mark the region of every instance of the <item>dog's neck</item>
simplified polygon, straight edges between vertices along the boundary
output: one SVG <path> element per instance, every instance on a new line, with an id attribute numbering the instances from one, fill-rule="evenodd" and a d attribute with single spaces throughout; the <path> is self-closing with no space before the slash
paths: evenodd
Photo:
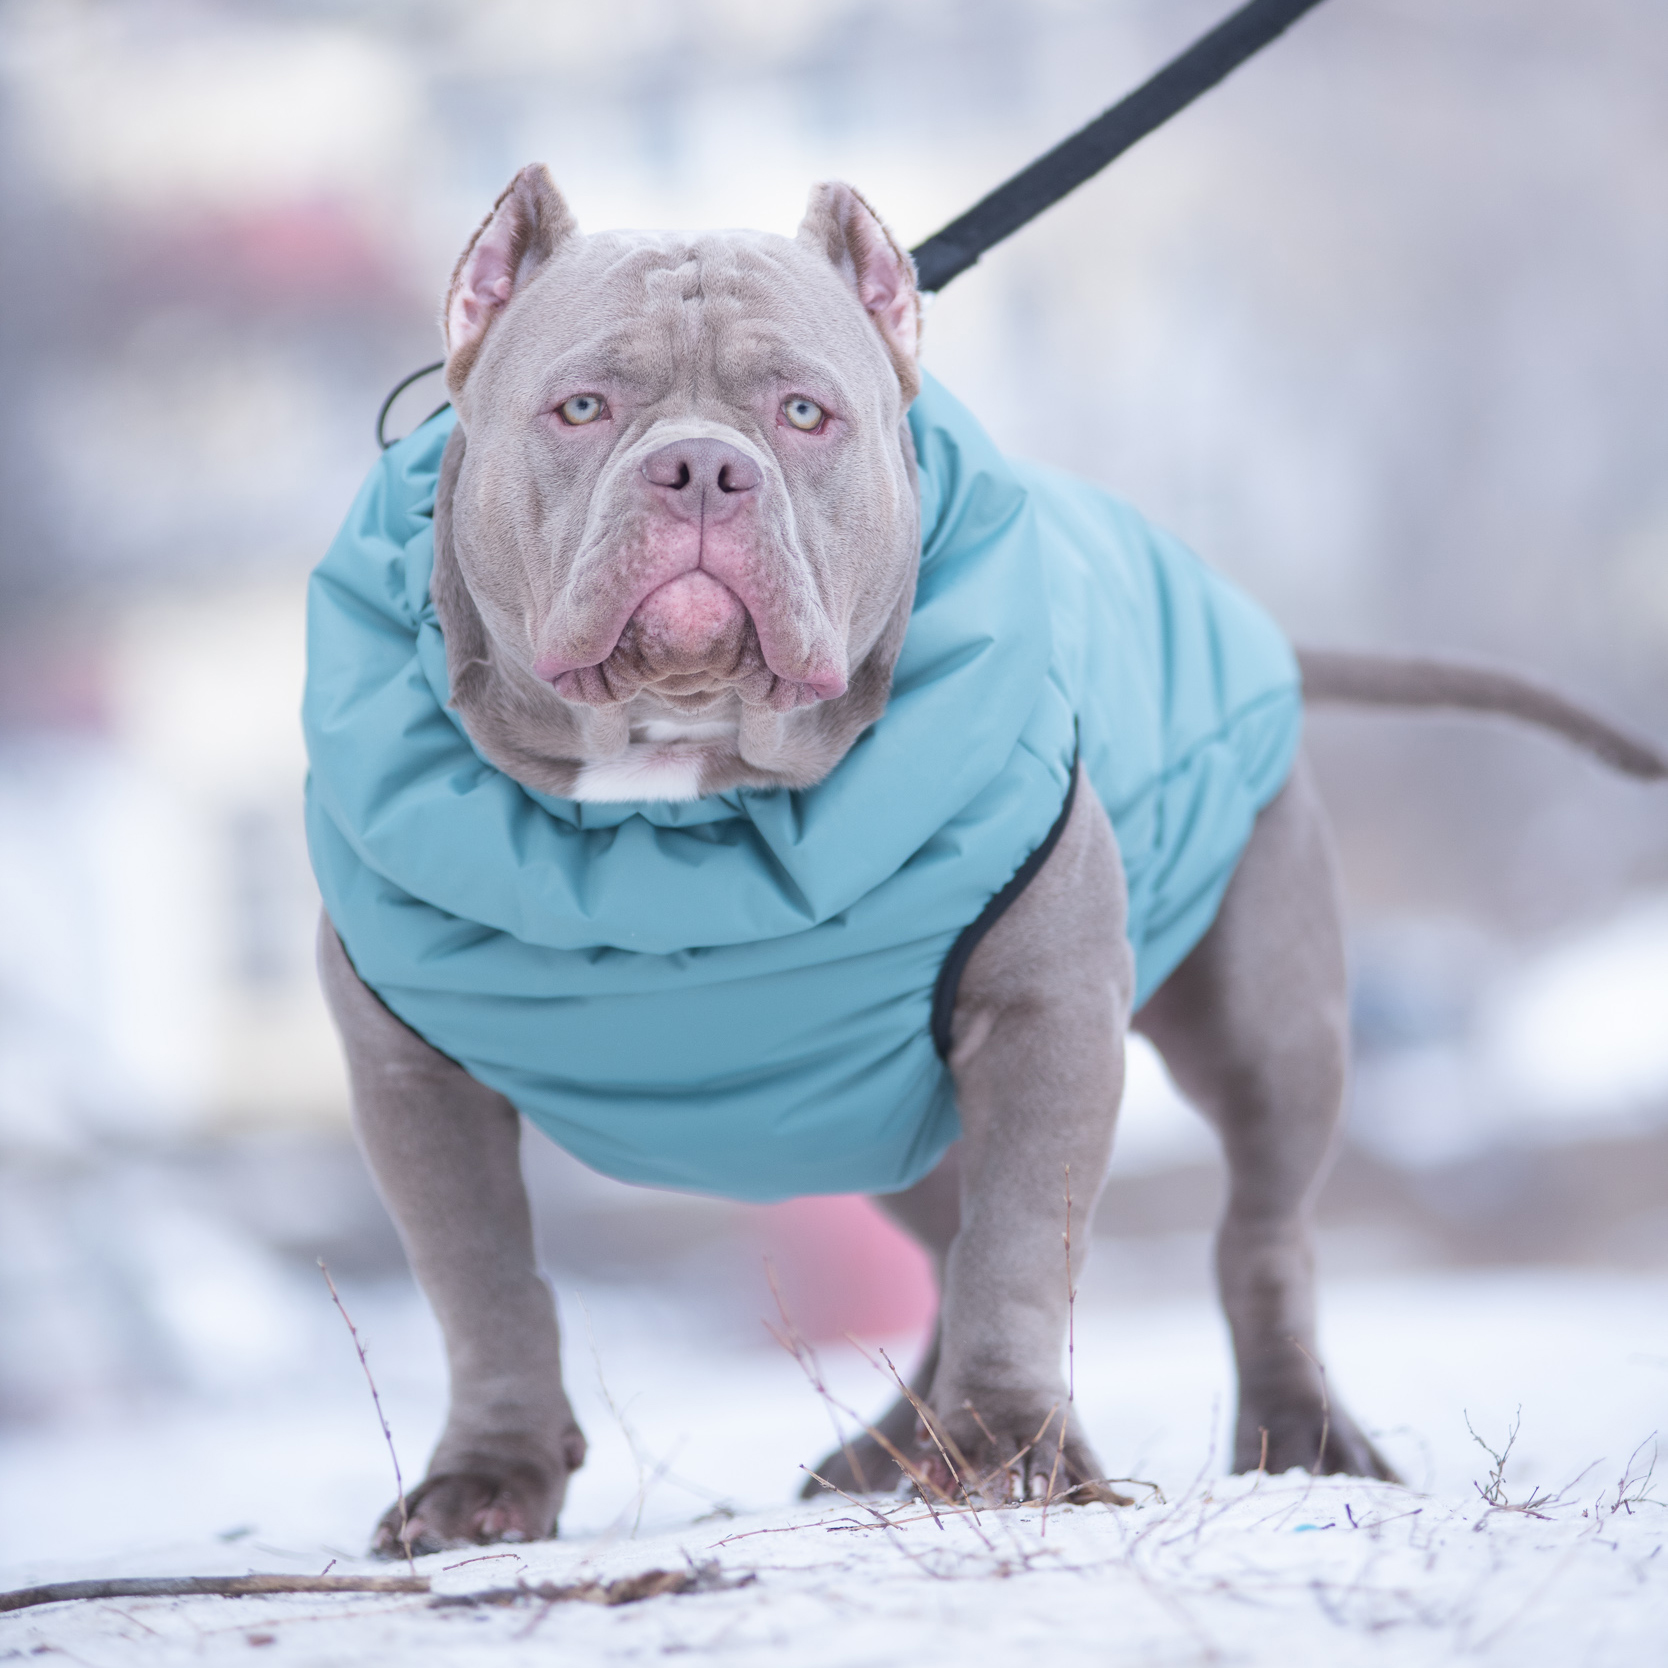
<path id="1" fill-rule="evenodd" d="M 739 721 L 738 716 L 708 718 L 654 717 L 629 723 L 629 741 L 623 753 L 607 759 L 582 764 L 567 797 L 584 802 L 679 801 L 701 797 L 703 777 L 721 775 L 732 758 L 738 757 Z"/>
<path id="2" fill-rule="evenodd" d="M 847 691 L 838 698 L 784 713 L 747 705 L 731 694 L 696 714 L 680 713 L 645 690 L 616 706 L 588 706 L 568 701 L 502 651 L 483 621 L 458 564 L 452 533 L 451 504 L 467 441 L 460 425 L 447 443 L 437 485 L 432 596 L 446 644 L 452 705 L 478 749 L 490 762 L 525 786 L 554 797 L 593 802 L 680 801 L 741 789 L 806 788 L 825 777 L 884 710 L 913 606 L 914 585 L 907 586 L 875 646 L 851 674 Z"/>

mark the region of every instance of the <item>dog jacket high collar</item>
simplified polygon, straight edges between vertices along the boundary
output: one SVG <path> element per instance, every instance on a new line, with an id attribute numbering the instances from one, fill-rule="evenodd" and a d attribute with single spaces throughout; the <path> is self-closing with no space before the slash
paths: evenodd
<path id="1" fill-rule="evenodd" d="M 930 1032 L 935 986 L 957 941 L 1044 841 L 1062 811 L 1075 757 L 1113 820 L 1127 876 L 1139 1005 L 1209 927 L 1258 811 L 1286 781 L 1301 727 L 1298 669 L 1276 626 L 1240 592 L 1121 502 L 1070 477 L 1004 460 L 968 413 L 930 379 L 909 414 L 921 472 L 923 545 L 918 593 L 887 710 L 820 785 L 801 791 L 743 789 L 686 803 L 586 804 L 535 794 L 483 759 L 450 707 L 444 643 L 430 595 L 436 479 L 453 414 L 441 414 L 383 455 L 311 583 L 304 725 L 310 754 L 307 835 L 325 906 L 359 975 L 397 1016 L 585 1162 L 620 1179 L 749 1199 L 906 1188 L 930 1170 L 959 1133 L 952 1083 Z"/>

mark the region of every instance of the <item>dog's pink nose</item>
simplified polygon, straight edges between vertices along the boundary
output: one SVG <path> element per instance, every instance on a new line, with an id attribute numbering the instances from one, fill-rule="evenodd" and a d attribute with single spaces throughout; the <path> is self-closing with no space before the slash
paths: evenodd
<path id="1" fill-rule="evenodd" d="M 694 439 L 665 445 L 646 457 L 641 466 L 644 478 L 660 491 L 666 506 L 675 513 L 692 519 L 703 516 L 709 521 L 735 511 L 762 485 L 759 467 L 738 448 L 716 439 Z"/>

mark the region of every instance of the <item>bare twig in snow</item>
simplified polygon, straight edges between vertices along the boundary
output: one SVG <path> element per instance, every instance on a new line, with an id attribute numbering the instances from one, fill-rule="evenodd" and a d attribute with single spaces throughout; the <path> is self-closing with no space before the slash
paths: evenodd
<path id="1" fill-rule="evenodd" d="M 1488 1505 L 1505 1510 L 1511 1505 L 1504 1488 L 1504 1472 L 1519 1432 L 1521 1419 L 1521 1406 L 1519 1406 L 1509 1427 L 1502 1449 L 1497 1451 L 1476 1432 L 1469 1419 L 1468 1412 L 1461 1412 L 1473 1441 L 1490 1457 L 1493 1464 L 1486 1483 L 1474 1483 L 1474 1487 Z"/>
<path id="2" fill-rule="evenodd" d="M 1068 1404 L 1075 1401 L 1075 1300 L 1076 1290 L 1072 1265 L 1072 1205 L 1070 1181 L 1070 1163 L 1065 1164 L 1065 1228 L 1063 1237 L 1065 1251 L 1068 1312 Z"/>
<path id="3" fill-rule="evenodd" d="M 935 1579 L 942 1579 L 940 1572 L 936 1571 L 904 1543 L 896 1524 L 882 1512 L 851 1495 L 808 1467 L 801 1467 L 814 1479 L 860 1510 L 867 1512 L 875 1521 L 876 1526 L 886 1531 L 899 1551 L 926 1574 Z M 928 1502 L 928 1509 L 938 1527 L 943 1531 L 943 1524 Z"/>
<path id="4" fill-rule="evenodd" d="M 976 1534 L 993 1554 L 996 1550 L 985 1533 L 979 1514 L 979 1507 L 968 1481 L 969 1466 L 965 1457 L 947 1432 L 941 1432 L 938 1421 L 903 1377 L 883 1347 L 878 1352 L 901 1392 L 914 1409 L 923 1428 L 943 1459 L 952 1479 L 960 1489 L 963 1501 L 969 1510 Z M 868 1359 L 860 1344 L 848 1336 L 849 1341 Z M 979 1418 L 981 1430 L 989 1430 Z"/>
<path id="5" fill-rule="evenodd" d="M 864 1430 L 898 1466 L 903 1475 L 915 1486 L 928 1510 L 938 1519 L 932 1496 L 951 1503 L 920 1467 L 914 1465 L 881 1430 L 869 1424 L 832 1394 L 827 1387 L 815 1351 L 799 1332 L 788 1311 L 776 1281 L 773 1266 L 766 1259 L 766 1273 L 783 1322 L 781 1328 L 765 1323 L 772 1336 L 797 1362 L 828 1411 L 836 1436 L 860 1488 L 866 1489 L 866 1481 L 838 1416 L 843 1415 Z"/>
<path id="6" fill-rule="evenodd" d="M 867 1492 L 867 1479 L 846 1434 L 837 1412 L 837 1405 L 821 1381 L 820 1364 L 792 1321 L 778 1283 L 773 1261 L 768 1256 L 763 1259 L 765 1275 L 782 1321 L 782 1331 L 766 1324 L 773 1337 L 791 1354 L 805 1372 L 827 1411 L 837 1441 L 860 1490 Z"/>
<path id="7" fill-rule="evenodd" d="M 1630 1456 L 1617 1482 L 1613 1501 L 1608 1508 L 1608 1516 L 1614 1516 L 1619 1510 L 1631 1516 L 1635 1506 L 1645 1504 L 1661 1504 L 1649 1493 L 1658 1456 L 1657 1433 L 1653 1433 L 1638 1444 Z M 1649 1461 L 1641 1474 L 1636 1468 L 1647 1443 L 1651 1445 Z"/>
<path id="8" fill-rule="evenodd" d="M 608 1409 L 625 1439 L 637 1471 L 637 1490 L 634 1502 L 624 1508 L 600 1538 L 605 1545 L 612 1542 L 629 1512 L 633 1518 L 630 1539 L 636 1539 L 647 1499 L 655 1486 L 664 1480 L 704 1501 L 718 1512 L 733 1516 L 733 1509 L 727 1500 L 672 1470 L 673 1463 L 682 1449 L 682 1441 L 664 1459 L 656 1459 L 646 1446 L 611 1391 L 604 1372 L 601 1356 L 588 1306 L 582 1298 L 577 1300 L 584 1318 L 599 1390 Z"/>
<path id="9" fill-rule="evenodd" d="M 317 1261 L 334 1303 L 348 1329 L 368 1385 L 375 1410 L 389 1453 L 395 1477 L 400 1524 L 400 1542 L 408 1560 L 408 1568 L 414 1576 L 414 1563 L 409 1532 L 409 1515 L 401 1470 L 390 1428 L 383 1410 L 375 1380 L 368 1363 L 365 1347 L 356 1328 L 343 1303 L 324 1259 L 320 1257 Z"/>
<path id="10" fill-rule="evenodd" d="M 958 1450 L 953 1458 L 948 1448 L 956 1446 L 946 1433 L 941 1433 L 936 1419 L 898 1370 L 885 1350 L 877 1346 L 880 1357 L 900 1391 L 915 1411 L 922 1426 L 943 1460 L 951 1476 L 977 1517 L 977 1509 L 971 1498 L 964 1473 L 968 1463 Z M 868 1359 L 860 1344 L 848 1334 L 848 1340 Z"/>
<path id="11" fill-rule="evenodd" d="M 1065 1444 L 1066 1414 L 1062 1409 L 1060 1437 L 1056 1444 L 1041 1511 L 1040 1536 L 1046 1539 L 1048 1510 L 1053 1499 L 1059 1466 Z M 1068 1165 L 1068 1223 L 1067 1236 L 1069 1273 L 1069 1169 Z"/>
<path id="12" fill-rule="evenodd" d="M 74 1600 L 132 1597 L 246 1596 L 324 1592 L 425 1593 L 430 1585 L 428 1577 L 411 1575 L 323 1576 L 257 1574 L 238 1577 L 172 1577 L 66 1581 L 0 1593 L 0 1613 Z"/>
<path id="13" fill-rule="evenodd" d="M 1287 1340 L 1314 1366 L 1319 1377 L 1322 1405 L 1322 1424 L 1319 1445 L 1313 1471 L 1317 1475 L 1323 1474 L 1326 1449 L 1330 1434 L 1330 1402 L 1328 1381 L 1325 1367 L 1294 1335 Z"/>

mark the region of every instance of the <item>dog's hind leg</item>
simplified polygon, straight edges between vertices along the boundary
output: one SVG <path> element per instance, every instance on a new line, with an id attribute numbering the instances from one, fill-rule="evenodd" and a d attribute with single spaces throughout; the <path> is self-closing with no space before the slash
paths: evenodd
<path id="1" fill-rule="evenodd" d="M 553 1534 L 570 1473 L 583 1462 L 585 1443 L 562 1387 L 557 1323 L 551 1292 L 537 1273 L 529 1208 L 519 1166 L 519 1115 L 506 1099 L 481 1085 L 402 1023 L 357 977 L 328 918 L 320 923 L 319 966 L 326 999 L 343 1040 L 351 1081 L 355 1130 L 444 1336 L 452 1382 L 449 1417 L 424 1479 L 407 1497 L 404 1534 L 397 1504 L 381 1520 L 372 1550 L 384 1557 L 429 1552 L 460 1544 L 539 1539 Z"/>
<path id="2" fill-rule="evenodd" d="M 1133 1022 L 1157 1047 L 1181 1090 L 1218 1130 L 1228 1164 L 1229 1193 L 1216 1248 L 1217 1275 L 1238 1365 L 1239 1397 L 1233 1460 L 1235 1470 L 1291 1468 L 1392 1478 L 1384 1460 L 1328 1390 L 1316 1344 L 1310 1211 L 1329 1162 L 1341 1112 L 1347 1072 L 1348 1012 L 1340 904 L 1329 829 L 1302 759 L 1284 790 L 1261 812 L 1214 924 Z"/>

